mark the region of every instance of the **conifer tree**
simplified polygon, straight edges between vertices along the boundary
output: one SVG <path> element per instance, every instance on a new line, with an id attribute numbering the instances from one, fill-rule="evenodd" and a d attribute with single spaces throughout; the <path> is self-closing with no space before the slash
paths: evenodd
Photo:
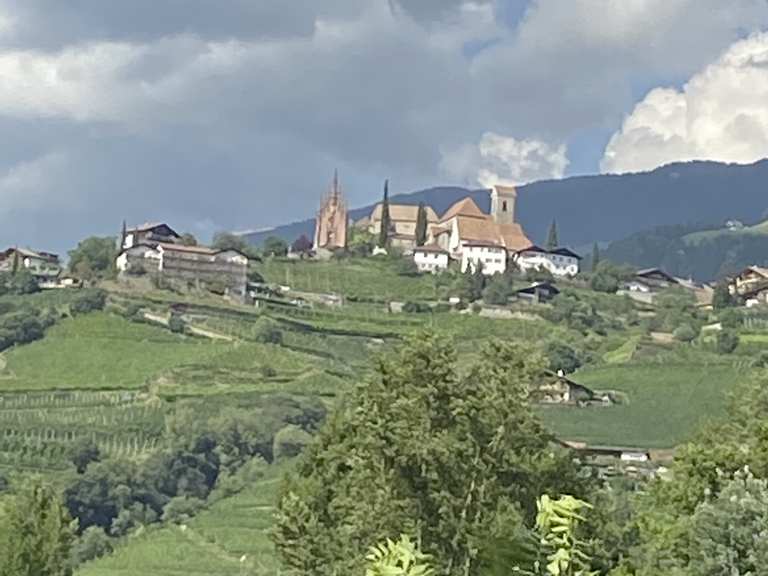
<path id="1" fill-rule="evenodd" d="M 427 236 L 427 230 L 428 226 L 426 209 L 423 201 L 418 207 L 417 217 L 416 221 L 415 238 L 417 247 L 426 244 Z"/>
<path id="2" fill-rule="evenodd" d="M 591 267 L 592 272 L 596 271 L 600 260 L 600 253 L 599 246 L 596 241 L 593 245 Z"/>
<path id="3" fill-rule="evenodd" d="M 553 219 L 548 232 L 546 247 L 549 250 L 553 250 L 559 246 L 559 242 L 557 225 L 556 220 Z"/>
<path id="4" fill-rule="evenodd" d="M 15 249 L 12 264 L 11 274 L 14 276 L 18 273 L 20 264 L 18 249 Z"/>
<path id="5" fill-rule="evenodd" d="M 381 210 L 381 227 L 379 235 L 379 247 L 386 248 L 389 243 L 389 234 L 391 223 L 389 208 L 388 185 L 388 180 L 385 180 L 384 193 Z"/>
<path id="6" fill-rule="evenodd" d="M 35 483 L 10 502 L 4 521 L 4 531 L 0 536 L 0 576 L 71 576 L 70 550 L 74 537 L 74 531 L 68 514 L 51 488 L 38 483 Z"/>

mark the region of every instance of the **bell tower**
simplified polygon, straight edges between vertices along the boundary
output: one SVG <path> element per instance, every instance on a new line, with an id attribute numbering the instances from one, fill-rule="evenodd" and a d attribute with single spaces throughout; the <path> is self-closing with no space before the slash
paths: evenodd
<path id="1" fill-rule="evenodd" d="M 494 185 L 491 191 L 491 215 L 496 223 L 501 224 L 511 224 L 515 223 L 515 207 L 517 195 L 516 189 L 512 186 Z"/>

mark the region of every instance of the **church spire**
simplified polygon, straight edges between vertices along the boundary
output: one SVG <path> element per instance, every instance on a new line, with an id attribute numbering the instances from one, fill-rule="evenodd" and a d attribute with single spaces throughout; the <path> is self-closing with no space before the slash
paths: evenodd
<path id="1" fill-rule="evenodd" d="M 340 196 L 340 190 L 338 174 L 338 169 L 334 169 L 334 175 L 332 187 L 332 196 L 336 197 Z"/>

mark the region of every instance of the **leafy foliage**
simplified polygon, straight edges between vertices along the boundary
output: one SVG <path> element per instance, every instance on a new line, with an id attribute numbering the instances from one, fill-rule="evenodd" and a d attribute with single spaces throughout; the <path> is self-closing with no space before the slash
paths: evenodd
<path id="1" fill-rule="evenodd" d="M 4 531 L 0 532 L 0 576 L 71 576 L 72 572 L 69 555 L 73 540 L 73 530 L 70 519 L 51 487 L 35 482 L 11 500 L 6 513 Z"/>
<path id="2" fill-rule="evenodd" d="M 517 506 L 532 516 L 532 505 L 540 490 L 558 490 L 580 486 L 570 460 L 549 445 L 549 437 L 528 407 L 527 396 L 530 384 L 543 370 L 543 360 L 531 349 L 496 342 L 484 350 L 477 361 L 465 371 L 458 371 L 454 349 L 433 335 L 422 335 L 377 364 L 377 376 L 361 386 L 327 423 L 285 486 L 276 520 L 275 541 L 286 567 L 297 572 L 318 574 L 351 573 L 362 568 L 360 559 L 369 547 L 390 534 L 405 531 L 417 535 L 424 549 L 436 559 L 435 569 L 446 574 L 477 574 L 476 548 L 499 529 L 499 518 L 507 518 Z"/>
<path id="3" fill-rule="evenodd" d="M 263 250 L 264 254 L 268 256 L 281 257 L 285 256 L 288 251 L 288 244 L 282 239 L 275 236 L 270 236 L 264 241 Z"/>
<path id="4" fill-rule="evenodd" d="M 428 224 L 426 208 L 423 202 L 418 205 L 415 235 L 416 246 L 422 246 L 426 244 L 428 228 Z"/>
<path id="5" fill-rule="evenodd" d="M 108 277 L 113 274 L 115 270 L 114 265 L 117 254 L 117 243 L 114 237 L 89 237 L 79 243 L 75 249 L 69 252 L 69 269 L 75 274 L 85 280 Z"/>
<path id="6" fill-rule="evenodd" d="M 430 576 L 434 572 L 429 565 L 430 557 L 420 551 L 407 535 L 401 535 L 400 539 L 396 542 L 389 539 L 384 543 L 372 546 L 369 553 L 366 557 L 368 563 L 365 572 L 365 576 Z"/>

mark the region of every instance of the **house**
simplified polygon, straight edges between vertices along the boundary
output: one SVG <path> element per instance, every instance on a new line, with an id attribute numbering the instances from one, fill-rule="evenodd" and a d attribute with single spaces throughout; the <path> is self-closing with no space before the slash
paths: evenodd
<path id="1" fill-rule="evenodd" d="M 453 204 L 429 231 L 428 244 L 435 245 L 447 251 L 451 257 L 462 262 L 462 269 L 466 270 L 479 264 L 484 274 L 504 273 L 509 255 L 532 244 L 521 227 L 515 220 L 515 206 L 517 194 L 513 187 L 497 185 L 491 189 L 491 214 L 485 214 L 469 196 Z"/>
<path id="2" fill-rule="evenodd" d="M 121 249 L 127 249 L 142 244 L 167 243 L 165 244 L 179 243 L 181 236 L 165 223 L 146 223 L 139 226 L 131 228 L 124 228 L 121 243 Z"/>
<path id="3" fill-rule="evenodd" d="M 580 405 L 595 401 L 597 397 L 594 391 L 585 386 L 570 379 L 559 373 L 547 371 L 542 381 L 537 384 L 531 393 L 532 398 L 538 403 L 547 404 L 557 404 Z"/>
<path id="4" fill-rule="evenodd" d="M 419 207 L 415 205 L 389 204 L 390 230 L 389 241 L 392 246 L 406 250 L 412 250 L 417 244 L 416 231 Z M 382 204 L 378 203 L 367 220 L 367 228 L 374 236 L 381 233 Z M 438 216 L 430 206 L 425 206 L 427 225 L 427 232 L 438 223 Z"/>
<path id="5" fill-rule="evenodd" d="M 624 290 L 632 292 L 639 292 L 648 293 L 657 292 L 679 285 L 679 281 L 659 268 L 650 268 L 637 271 L 633 277 L 624 284 Z"/>
<path id="6" fill-rule="evenodd" d="M 236 250 L 217 250 L 200 246 L 188 246 L 170 243 L 155 243 L 153 244 L 137 244 L 121 251 L 117 258 L 116 265 L 121 277 L 148 275 L 187 287 L 204 288 L 213 291 L 219 291 L 236 300 L 244 301 L 247 291 L 247 277 L 249 258 Z"/>
<path id="7" fill-rule="evenodd" d="M 58 255 L 52 253 L 41 251 L 36 251 L 24 248 L 10 248 L 0 253 L 0 272 L 13 272 L 15 267 L 19 269 L 23 268 L 31 273 L 42 287 L 51 287 L 57 283 L 57 280 L 62 271 Z"/>
<path id="8" fill-rule="evenodd" d="M 532 283 L 529 287 L 517 290 L 514 292 L 518 299 L 537 303 L 541 303 L 550 301 L 560 293 L 559 289 L 549 281 Z"/>
<path id="9" fill-rule="evenodd" d="M 735 295 L 743 296 L 754 292 L 758 289 L 768 286 L 768 268 L 757 266 L 750 266 L 743 270 L 732 279 L 730 291 Z"/>
<path id="10" fill-rule="evenodd" d="M 580 267 L 581 256 L 572 251 L 567 248 L 557 248 L 552 250 L 548 250 L 535 245 L 531 245 L 523 250 L 516 252 L 514 256 L 514 261 L 520 270 L 524 272 L 535 270 L 546 270 L 555 276 L 566 277 L 572 277 L 578 275 Z"/>
<path id="11" fill-rule="evenodd" d="M 419 272 L 435 272 L 447 269 L 450 261 L 448 252 L 436 246 L 421 246 L 414 248 L 413 259 Z"/>

